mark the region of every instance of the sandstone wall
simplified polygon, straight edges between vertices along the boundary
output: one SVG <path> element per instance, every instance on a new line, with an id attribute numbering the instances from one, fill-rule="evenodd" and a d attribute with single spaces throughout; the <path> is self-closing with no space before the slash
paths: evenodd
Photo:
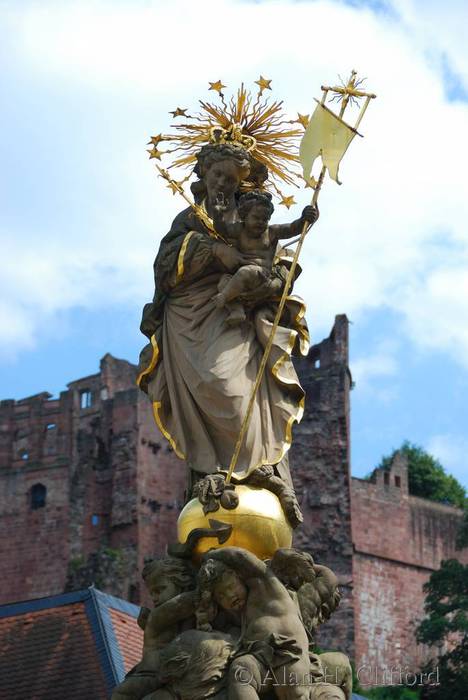
<path id="1" fill-rule="evenodd" d="M 322 648 L 340 649 L 354 656 L 354 621 L 352 587 L 352 551 L 350 488 L 350 430 L 349 397 L 351 378 L 348 367 L 348 321 L 346 316 L 337 316 L 333 329 L 329 337 L 311 348 L 308 357 L 296 364 L 306 395 L 305 413 L 302 421 L 294 430 L 290 459 L 293 478 L 304 514 L 304 522 L 295 535 L 295 545 L 310 552 L 317 563 L 328 565 L 338 576 L 343 596 L 340 608 L 330 621 L 321 627 L 318 642 Z"/>
<path id="2" fill-rule="evenodd" d="M 106 354 L 101 363 L 100 372 L 70 383 L 57 400 L 45 393 L 19 401 L 3 401 L 0 405 L 0 557 L 4 584 L 0 587 L 0 603 L 54 594 L 95 583 L 103 590 L 137 602 L 140 596 L 140 571 L 145 557 L 164 550 L 167 537 L 175 538 L 175 521 L 182 502 L 185 485 L 185 470 L 156 429 L 148 400 L 135 386 L 135 366 Z M 43 506 L 33 505 L 33 490 L 38 487 L 46 490 Z"/>
<path id="3" fill-rule="evenodd" d="M 424 594 L 421 588 L 432 572 L 439 567 L 442 560 L 454 557 L 468 561 L 467 554 L 455 550 L 456 533 L 463 516 L 457 508 L 413 497 L 408 494 L 407 466 L 403 458 L 397 457 L 389 470 L 376 470 L 371 481 L 352 479 L 352 526 L 354 549 L 353 568 L 357 664 L 380 669 L 396 666 L 416 670 L 427 657 L 428 649 L 415 643 L 415 628 L 424 615 Z"/>

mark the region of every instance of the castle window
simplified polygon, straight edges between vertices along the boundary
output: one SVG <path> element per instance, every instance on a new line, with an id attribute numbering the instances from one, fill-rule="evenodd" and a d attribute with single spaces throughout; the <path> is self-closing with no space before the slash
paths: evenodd
<path id="1" fill-rule="evenodd" d="M 92 394 L 90 390 L 86 389 L 80 392 L 80 409 L 84 409 L 88 408 L 92 406 Z"/>
<path id="2" fill-rule="evenodd" d="M 23 461 L 27 461 L 29 458 L 29 454 L 27 450 L 25 449 L 21 449 L 19 452 L 19 456 Z"/>
<path id="3" fill-rule="evenodd" d="M 47 491 L 46 487 L 42 484 L 38 483 L 33 485 L 31 489 L 31 509 L 34 510 L 45 507 L 46 503 L 46 499 Z"/>
<path id="4" fill-rule="evenodd" d="M 91 522 L 93 526 L 97 526 L 99 523 L 99 517 L 97 514 L 93 514 L 91 517 Z"/>
<path id="5" fill-rule="evenodd" d="M 397 475 L 395 477 L 395 486 L 399 488 L 401 487 L 401 477 Z"/>
<path id="6" fill-rule="evenodd" d="M 385 485 L 389 485 L 390 483 L 390 475 L 388 471 L 385 471 L 384 474 L 384 483 Z"/>
<path id="7" fill-rule="evenodd" d="M 43 446 L 43 451 L 45 455 L 51 455 L 56 452 L 57 442 L 57 427 L 55 423 L 48 423 L 45 427 L 45 432 Z"/>

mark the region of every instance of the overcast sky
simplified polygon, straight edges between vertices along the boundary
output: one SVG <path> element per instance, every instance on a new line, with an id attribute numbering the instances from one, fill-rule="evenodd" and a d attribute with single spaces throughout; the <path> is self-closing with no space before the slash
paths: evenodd
<path id="1" fill-rule="evenodd" d="M 2 244 L 2 272 L 0 278 L 0 397 L 17 399 L 46 389 L 55 395 L 72 380 L 97 371 L 99 360 L 107 351 L 135 362 L 143 340 L 138 331 L 141 306 L 152 297 L 152 263 L 160 239 L 181 206 L 156 177 L 145 150 L 148 136 L 169 129 L 169 111 L 178 106 L 194 109 L 199 98 L 208 99 L 208 82 L 220 79 L 234 92 L 242 80 L 253 87 L 260 74 L 272 80 L 273 96 L 283 99 L 289 114 L 310 113 L 322 83 L 333 83 L 354 69 L 367 78 L 366 87 L 378 94 L 360 127 L 366 138 L 353 141 L 340 169 L 343 186 L 327 181 L 320 198 L 321 218 L 306 242 L 302 264 L 305 271 L 297 288 L 308 303 L 308 319 L 314 343 L 328 335 L 336 313 L 346 313 L 351 321 L 351 369 L 356 385 L 352 395 L 352 473 L 363 476 L 387 453 L 406 438 L 430 450 L 458 479 L 468 486 L 468 189 L 464 178 L 468 153 L 468 51 L 466 47 L 467 7 L 465 0 L 311 1 L 248 1 L 65 0 L 0 0 L 0 52 L 2 105 L 0 139 L 0 233 Z M 298 214 L 308 200 L 308 191 L 296 193 L 297 209 L 274 212 L 277 222 Z"/>

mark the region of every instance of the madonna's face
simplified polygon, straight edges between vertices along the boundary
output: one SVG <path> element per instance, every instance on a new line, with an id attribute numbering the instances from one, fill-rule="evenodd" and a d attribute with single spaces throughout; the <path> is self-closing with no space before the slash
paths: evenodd
<path id="1" fill-rule="evenodd" d="M 223 209 L 227 208 L 232 204 L 234 195 L 240 185 L 241 177 L 239 169 L 233 160 L 225 159 L 211 165 L 204 177 L 208 196 L 209 204 Z"/>

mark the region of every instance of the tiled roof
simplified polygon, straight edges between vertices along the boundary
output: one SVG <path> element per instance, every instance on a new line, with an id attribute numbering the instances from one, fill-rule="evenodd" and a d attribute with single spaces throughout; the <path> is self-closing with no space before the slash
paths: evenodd
<path id="1" fill-rule="evenodd" d="M 0 606 L 0 700 L 98 700 L 105 700 L 110 697 L 112 689 L 141 657 L 143 634 L 137 624 L 138 607 L 92 588 L 82 591 L 8 605 Z"/>
<path id="2" fill-rule="evenodd" d="M 142 650 L 142 640 L 143 632 L 138 626 L 134 617 L 110 607 L 110 614 L 114 631 L 121 654 L 123 658 L 123 664 L 126 673 L 141 660 Z"/>

